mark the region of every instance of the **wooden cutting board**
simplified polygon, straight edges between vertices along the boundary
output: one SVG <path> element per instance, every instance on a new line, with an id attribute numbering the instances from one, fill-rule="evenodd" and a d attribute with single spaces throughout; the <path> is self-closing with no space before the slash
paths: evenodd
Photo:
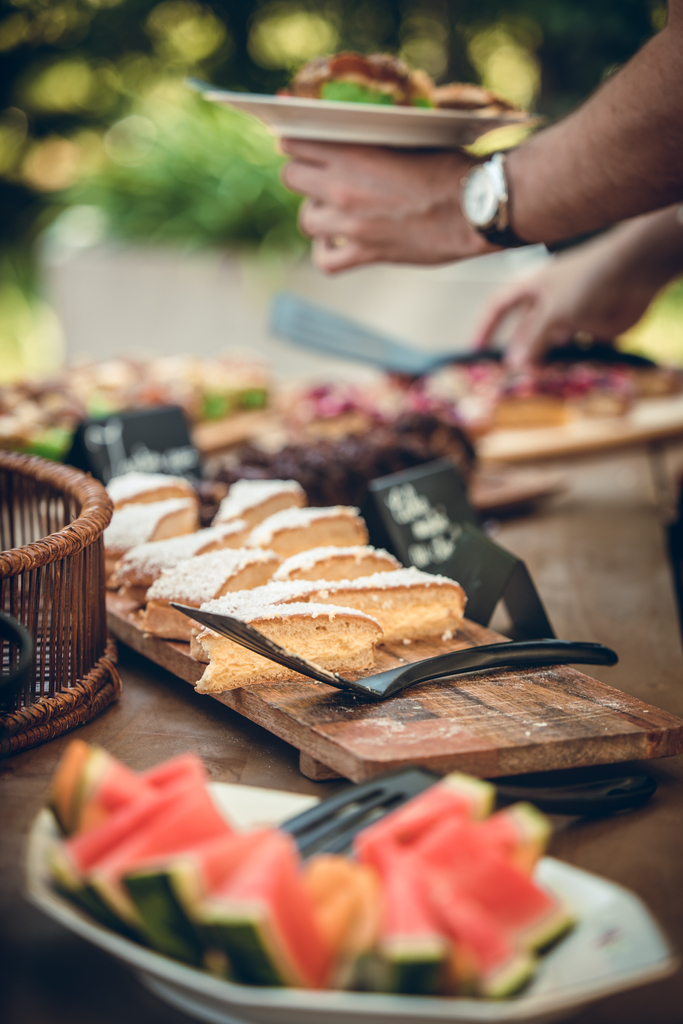
<path id="1" fill-rule="evenodd" d="M 673 755 L 683 752 L 683 721 L 567 666 L 542 669 L 506 670 L 463 676 L 416 686 L 384 702 L 374 702 L 315 682 L 294 680 L 285 683 L 253 685 L 210 695 L 299 749 L 303 773 L 318 779 L 339 775 L 357 782 L 412 764 L 443 772 L 458 769 L 484 777 L 491 777 Z M 117 638 L 187 682 L 195 684 L 205 667 L 190 656 L 188 644 L 165 641 L 147 634 L 138 626 L 138 607 L 113 594 L 107 594 L 108 626 Z M 466 620 L 451 641 L 432 640 L 382 645 L 377 654 L 377 671 L 449 651 L 504 640 L 500 635 Z"/>

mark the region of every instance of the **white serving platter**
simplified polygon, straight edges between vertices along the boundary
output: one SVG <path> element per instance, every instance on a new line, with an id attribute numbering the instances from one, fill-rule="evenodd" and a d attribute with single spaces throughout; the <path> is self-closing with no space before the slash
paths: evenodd
<path id="1" fill-rule="evenodd" d="M 281 137 L 343 143 L 355 143 L 399 147 L 450 148 L 471 144 L 485 132 L 504 126 L 533 123 L 535 119 L 525 113 L 510 113 L 504 116 L 480 114 L 475 111 L 442 110 L 311 99 L 298 97 L 262 95 L 221 90 L 191 78 L 187 84 L 209 100 L 224 106 L 236 108 L 259 119 L 275 134 Z"/>
<path id="2" fill-rule="evenodd" d="M 617 885 L 552 858 L 542 858 L 536 878 L 571 905 L 577 917 L 577 927 L 542 960 L 534 982 L 517 997 L 501 1001 L 243 986 L 230 983 L 146 949 L 94 922 L 51 888 L 48 870 L 48 853 L 57 836 L 55 821 L 49 811 L 40 812 L 29 833 L 25 865 L 26 891 L 28 899 L 60 924 L 127 964 L 151 992 L 190 1016 L 210 1024 L 405 1024 L 498 1022 L 532 1022 L 536 1024 L 564 1020 L 595 999 L 666 977 L 678 968 L 678 961 L 651 915 L 638 898 Z M 219 808 L 240 826 L 277 824 L 315 804 L 315 797 L 227 784 L 212 784 L 212 794 Z"/>

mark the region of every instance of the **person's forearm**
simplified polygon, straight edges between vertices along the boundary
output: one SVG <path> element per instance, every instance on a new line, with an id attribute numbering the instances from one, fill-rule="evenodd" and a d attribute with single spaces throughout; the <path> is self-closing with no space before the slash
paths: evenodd
<path id="1" fill-rule="evenodd" d="M 638 217 L 617 227 L 605 237 L 606 244 L 611 235 L 613 249 L 616 261 L 624 276 L 631 276 L 659 287 L 683 272 L 683 207 L 676 205 L 654 213 Z"/>
<path id="2" fill-rule="evenodd" d="M 580 235 L 683 199 L 683 0 L 669 0 L 669 24 L 572 116 L 542 132 L 510 154 L 506 166 L 510 185 L 512 225 L 517 234 L 528 242 L 551 242 Z"/>

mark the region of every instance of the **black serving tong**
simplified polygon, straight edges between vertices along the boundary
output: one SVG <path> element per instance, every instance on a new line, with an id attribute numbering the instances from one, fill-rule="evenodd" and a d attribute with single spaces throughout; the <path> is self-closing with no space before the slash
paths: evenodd
<path id="1" fill-rule="evenodd" d="M 303 858 L 318 853 L 341 853 L 350 850 L 354 838 L 359 832 L 439 781 L 439 776 L 425 769 L 411 768 L 374 779 L 364 784 L 350 787 L 283 823 L 280 828 L 293 836 Z M 547 786 L 495 783 L 499 805 L 521 800 L 529 801 L 546 813 L 586 816 L 602 816 L 639 807 L 656 791 L 656 781 L 647 774 L 581 782 L 573 785 Z"/>
<path id="2" fill-rule="evenodd" d="M 409 686 L 456 674 L 500 668 L 542 666 L 557 664 L 597 664 L 613 666 L 619 659 L 614 651 L 600 644 L 547 639 L 523 641 L 510 641 L 458 650 L 385 671 L 359 680 L 349 680 L 283 648 L 240 619 L 171 602 L 171 606 L 203 625 L 260 655 L 306 676 L 340 689 L 352 691 L 375 700 L 383 700 L 398 693 Z"/>

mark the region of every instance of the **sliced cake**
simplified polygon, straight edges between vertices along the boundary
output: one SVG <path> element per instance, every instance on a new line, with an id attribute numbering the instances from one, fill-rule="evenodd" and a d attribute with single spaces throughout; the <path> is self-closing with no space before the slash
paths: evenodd
<path id="1" fill-rule="evenodd" d="M 241 613 L 237 616 L 277 643 L 331 671 L 346 672 L 361 672 L 372 669 L 374 664 L 374 646 L 382 638 L 382 631 L 377 621 L 366 614 L 350 608 L 297 603 L 289 605 L 263 605 Z M 216 693 L 253 683 L 270 683 L 282 680 L 302 680 L 306 678 L 209 630 L 203 630 L 197 638 L 210 661 L 195 689 L 202 693 Z M 213 610 L 219 610 L 220 601 L 210 603 Z"/>
<path id="2" fill-rule="evenodd" d="M 298 482 L 291 480 L 254 480 L 244 479 L 236 482 L 231 486 L 228 494 L 222 501 L 211 525 L 216 525 L 236 519 L 244 519 L 251 528 L 276 512 L 292 507 L 304 507 L 307 503 L 306 494 Z"/>
<path id="3" fill-rule="evenodd" d="M 182 561 L 173 568 L 164 570 L 147 592 L 145 609 L 141 616 L 141 624 L 147 632 L 169 639 L 190 641 L 195 622 L 169 605 L 171 601 L 198 607 L 231 591 L 243 591 L 263 585 L 271 576 L 280 563 L 280 557 L 269 550 L 240 548 L 215 551 Z"/>
<path id="4" fill-rule="evenodd" d="M 443 576 L 423 572 L 414 567 L 410 567 L 345 581 L 333 582 L 308 595 L 307 601 L 337 604 L 356 608 L 376 618 L 382 627 L 385 641 L 412 639 L 448 634 L 457 629 L 463 618 L 467 596 L 459 583 Z"/>
<path id="5" fill-rule="evenodd" d="M 110 523 L 104 532 L 106 576 L 109 581 L 116 564 L 130 549 L 144 543 L 165 539 L 195 532 L 199 527 L 197 502 L 192 498 L 173 498 L 167 500 L 151 503 L 134 503 L 115 510 Z"/>
<path id="6" fill-rule="evenodd" d="M 183 478 L 159 473 L 130 472 L 111 479 L 107 486 L 107 491 L 116 509 L 132 503 L 150 503 L 175 498 L 191 498 L 197 503 L 197 495 L 190 483 Z"/>
<path id="7" fill-rule="evenodd" d="M 219 526 L 201 530 L 193 533 L 164 540 L 142 544 L 129 550 L 116 565 L 111 584 L 119 587 L 122 596 L 141 604 L 145 601 L 146 592 L 163 571 L 174 567 L 186 559 L 225 548 L 238 548 L 244 546 L 249 530 L 244 521 L 236 520 Z"/>
<path id="8" fill-rule="evenodd" d="M 385 550 L 366 545 L 365 546 L 343 547 L 326 546 L 303 551 L 286 559 L 272 578 L 277 581 L 304 580 L 321 580 L 334 581 L 369 576 L 375 573 L 391 571 L 401 568 L 401 563 Z"/>
<path id="9" fill-rule="evenodd" d="M 333 506 L 325 508 L 288 508 L 274 514 L 256 526 L 252 531 L 247 542 L 249 546 L 268 548 L 275 551 L 286 558 L 305 550 L 322 546 L 348 547 L 368 544 L 368 535 L 364 520 L 359 516 L 357 508 L 346 506 Z"/>

